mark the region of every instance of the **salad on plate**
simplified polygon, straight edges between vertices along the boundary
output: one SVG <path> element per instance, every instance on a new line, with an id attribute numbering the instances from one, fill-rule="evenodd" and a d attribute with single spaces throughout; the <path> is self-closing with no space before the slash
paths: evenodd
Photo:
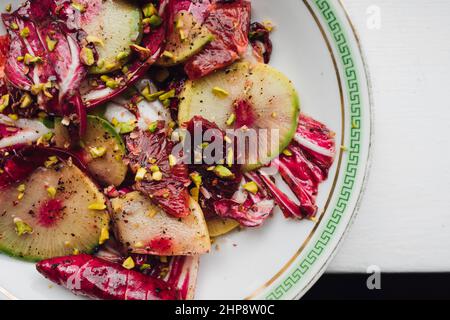
<path id="1" fill-rule="evenodd" d="M 327 177 L 336 152 L 334 133 L 323 124 L 300 112 L 299 98 L 292 81 L 269 64 L 273 48 L 270 36 L 274 26 L 269 22 L 253 22 L 251 0 L 29 0 L 17 8 L 7 7 L 1 17 L 7 33 L 0 37 L 0 251 L 13 257 L 36 263 L 36 270 L 49 280 L 70 290 L 75 294 L 97 299 L 141 300 L 194 299 L 200 256 L 210 253 L 212 240 L 239 229 L 264 227 L 278 206 L 286 219 L 314 219 L 318 209 L 316 202 L 319 186 Z M 279 187 L 286 184 L 293 193 L 288 195 Z"/>

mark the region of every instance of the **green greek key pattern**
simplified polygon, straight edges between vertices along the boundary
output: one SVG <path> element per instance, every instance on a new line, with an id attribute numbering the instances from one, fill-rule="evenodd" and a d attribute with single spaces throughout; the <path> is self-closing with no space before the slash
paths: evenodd
<path id="1" fill-rule="evenodd" d="M 330 218 L 324 222 L 324 227 L 314 245 L 306 254 L 305 258 L 294 265 L 294 269 L 279 285 L 275 287 L 266 295 L 266 299 L 273 300 L 282 299 L 284 295 L 300 281 L 304 275 L 308 272 L 324 251 L 331 239 L 336 236 L 335 232 L 342 218 L 345 213 L 354 187 L 360 161 L 361 139 L 361 96 L 357 73 L 351 49 L 348 44 L 347 39 L 340 22 L 329 0 L 313 0 L 315 5 L 321 13 L 327 24 L 328 29 L 331 33 L 343 67 L 343 73 L 346 90 L 350 104 L 350 116 L 351 122 L 350 139 L 347 156 L 347 162 L 343 167 L 345 169 L 342 186 L 340 190 L 338 199 Z"/>

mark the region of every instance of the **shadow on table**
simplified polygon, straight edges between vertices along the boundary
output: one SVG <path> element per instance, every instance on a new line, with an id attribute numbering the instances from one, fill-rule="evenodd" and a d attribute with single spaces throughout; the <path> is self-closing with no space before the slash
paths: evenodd
<path id="1" fill-rule="evenodd" d="M 304 296 L 303 300 L 399 300 L 408 299 L 421 300 L 450 299 L 450 273 L 403 273 L 399 274 L 381 274 L 380 279 L 381 289 L 368 290 L 367 282 L 370 275 L 366 274 L 325 274 L 308 293 Z"/>

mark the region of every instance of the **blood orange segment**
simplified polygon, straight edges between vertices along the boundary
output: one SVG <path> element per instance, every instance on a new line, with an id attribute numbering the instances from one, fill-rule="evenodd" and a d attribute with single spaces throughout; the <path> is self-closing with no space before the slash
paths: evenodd
<path id="1" fill-rule="evenodd" d="M 166 128 L 164 128 L 164 122 L 159 122 L 158 128 L 155 132 L 145 131 L 135 131 L 128 136 L 126 143 L 128 151 L 127 160 L 129 161 L 131 169 L 136 173 L 140 168 L 145 169 L 146 174 L 144 178 L 137 181 L 135 185 L 135 189 L 150 197 L 153 203 L 159 206 L 167 213 L 176 217 L 184 217 L 190 215 L 189 206 L 189 196 L 187 188 L 190 183 L 187 166 L 182 163 L 170 166 L 169 157 L 172 153 L 174 143 L 169 139 Z M 152 174 L 156 169 L 162 176 L 158 179 L 152 179 Z"/>
<path id="2" fill-rule="evenodd" d="M 216 2 L 209 7 L 207 11 L 208 16 L 205 19 L 204 25 L 212 32 L 215 38 L 205 49 L 187 62 L 185 66 L 185 70 L 190 79 L 197 79 L 205 76 L 217 70 L 228 66 L 240 58 L 245 52 L 249 44 L 248 36 L 250 27 L 251 5 L 249 1 L 243 0 L 238 0 L 230 3 L 220 2 Z"/>
<path id="3" fill-rule="evenodd" d="M 213 35 L 208 29 L 198 22 L 195 19 L 192 13 L 182 10 L 175 15 L 171 31 L 168 36 L 165 49 L 166 54 L 159 58 L 159 59 L 156 63 L 162 66 L 173 66 L 184 62 L 194 55 L 198 53 L 209 43 L 214 39 Z"/>

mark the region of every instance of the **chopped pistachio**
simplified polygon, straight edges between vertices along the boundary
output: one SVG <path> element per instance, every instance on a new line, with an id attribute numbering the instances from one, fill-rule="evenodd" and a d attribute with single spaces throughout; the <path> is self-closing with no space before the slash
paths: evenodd
<path id="1" fill-rule="evenodd" d="M 145 25 L 150 25 L 150 20 L 152 19 L 148 18 L 144 18 L 143 20 L 142 18 L 142 24 Z"/>
<path id="2" fill-rule="evenodd" d="M 28 27 L 26 27 L 21 30 L 20 31 L 20 36 L 24 38 L 26 38 L 30 35 L 30 31 Z"/>
<path id="3" fill-rule="evenodd" d="M 290 157 L 294 154 L 288 149 L 285 149 L 283 152 L 284 155 Z"/>
<path id="4" fill-rule="evenodd" d="M 71 4 L 72 7 L 78 11 L 83 13 L 84 11 L 85 13 L 86 9 L 84 5 L 80 3 L 73 1 Z"/>
<path id="5" fill-rule="evenodd" d="M 116 59 L 117 61 L 121 61 L 127 58 L 128 58 L 129 54 L 128 52 L 121 52 L 117 54 Z"/>
<path id="6" fill-rule="evenodd" d="M 179 32 L 180 39 L 181 41 L 185 41 L 187 38 L 186 32 L 182 29 L 180 29 Z"/>
<path id="7" fill-rule="evenodd" d="M 129 46 L 131 47 L 130 48 L 139 55 L 140 60 L 144 61 L 144 60 L 148 59 L 151 55 L 151 51 L 147 48 L 134 44 Z"/>
<path id="8" fill-rule="evenodd" d="M 229 117 L 226 122 L 226 125 L 231 126 L 235 123 L 236 119 L 236 114 L 234 113 L 232 113 Z"/>
<path id="9" fill-rule="evenodd" d="M 160 170 L 160 168 L 156 165 L 154 165 L 150 167 L 151 172 L 159 172 Z"/>
<path id="10" fill-rule="evenodd" d="M 32 56 L 31 54 L 27 53 L 26 53 L 24 57 L 24 62 L 27 66 L 28 65 L 35 63 L 39 63 L 42 62 L 42 59 L 39 57 Z"/>
<path id="11" fill-rule="evenodd" d="M 216 96 L 224 98 L 228 96 L 229 96 L 229 92 L 228 92 L 225 90 L 221 88 L 216 86 L 216 87 L 213 88 L 212 91 Z"/>
<path id="12" fill-rule="evenodd" d="M 134 131 L 135 127 L 135 122 L 133 121 L 129 121 L 131 122 L 123 122 L 119 123 L 119 132 L 122 134 L 126 134 L 131 132 Z"/>
<path id="13" fill-rule="evenodd" d="M 146 169 L 141 167 L 142 168 L 139 168 L 135 176 L 135 181 L 140 181 L 144 180 L 146 173 L 147 175 L 147 171 Z"/>
<path id="14" fill-rule="evenodd" d="M 229 167 L 231 167 L 234 163 L 234 153 L 233 148 L 229 148 L 227 154 L 227 162 L 226 162 Z"/>
<path id="15" fill-rule="evenodd" d="M 49 197 L 51 198 L 55 198 L 57 191 L 58 190 L 54 187 L 48 187 L 46 190 L 48 194 Z"/>
<path id="16" fill-rule="evenodd" d="M 31 97 L 28 93 L 25 93 L 22 97 L 20 101 L 20 108 L 25 108 L 29 107 L 32 103 L 33 101 Z"/>
<path id="17" fill-rule="evenodd" d="M 193 199 L 197 201 L 199 200 L 199 188 L 195 187 L 190 190 L 190 194 Z"/>
<path id="18" fill-rule="evenodd" d="M 119 82 L 115 80 L 110 80 L 105 83 L 105 84 L 108 88 L 115 89 L 119 86 Z"/>
<path id="19" fill-rule="evenodd" d="M 158 128 L 158 122 L 156 121 L 154 122 L 149 125 L 149 131 L 152 133 L 156 132 Z"/>
<path id="20" fill-rule="evenodd" d="M 148 217 L 152 218 L 156 216 L 158 212 L 159 211 L 155 208 L 157 207 L 152 207 L 147 214 Z"/>
<path id="21" fill-rule="evenodd" d="M 37 141 L 37 145 L 43 145 L 47 144 L 51 140 L 54 135 L 54 133 L 52 132 L 48 132 L 40 137 Z"/>
<path id="22" fill-rule="evenodd" d="M 47 35 L 46 40 L 47 46 L 50 52 L 54 51 L 54 49 L 55 49 L 58 42 L 58 40 L 54 40 L 52 39 L 48 36 Z"/>
<path id="23" fill-rule="evenodd" d="M 16 24 L 18 23 L 12 22 L 10 25 L 11 29 L 14 30 L 18 30 L 19 28 L 20 27 Z"/>
<path id="24" fill-rule="evenodd" d="M 142 7 L 142 10 L 145 17 L 150 17 L 156 14 L 157 14 L 157 10 L 153 4 L 152 3 L 148 3 Z"/>
<path id="25" fill-rule="evenodd" d="M 2 111 L 9 106 L 10 100 L 10 95 L 8 94 L 6 94 L 1 97 L 0 110 L 0 112 L 4 112 Z"/>
<path id="26" fill-rule="evenodd" d="M 94 159 L 103 157 L 106 154 L 107 150 L 105 147 L 99 146 L 101 147 L 90 147 L 89 150 L 90 154 Z"/>
<path id="27" fill-rule="evenodd" d="M 107 227 L 102 227 L 99 240 L 99 245 L 101 245 L 105 243 L 109 238 L 109 228 Z"/>
<path id="28" fill-rule="evenodd" d="M 113 117 L 111 121 L 112 125 L 115 127 L 117 127 L 119 124 L 119 120 L 118 122 L 117 118 Z"/>
<path id="29" fill-rule="evenodd" d="M 25 194 L 22 192 L 20 192 L 17 197 L 18 200 L 22 200 Z"/>
<path id="30" fill-rule="evenodd" d="M 140 270 L 143 271 L 147 270 L 151 268 L 151 265 L 149 264 L 143 264 L 140 266 Z"/>
<path id="31" fill-rule="evenodd" d="M 214 168 L 214 172 L 218 177 L 223 178 L 229 178 L 231 179 L 235 177 L 235 176 L 229 169 L 222 165 L 219 165 Z"/>
<path id="32" fill-rule="evenodd" d="M 23 62 L 24 61 L 24 57 L 22 56 L 18 56 L 17 59 L 18 62 Z"/>
<path id="33" fill-rule="evenodd" d="M 12 8 L 12 6 L 10 3 L 6 5 L 5 9 L 7 12 L 11 12 Z"/>
<path id="34" fill-rule="evenodd" d="M 58 159 L 56 156 L 50 156 L 47 161 L 44 162 L 44 166 L 47 168 L 49 168 L 55 164 L 57 164 L 59 160 Z"/>
<path id="35" fill-rule="evenodd" d="M 175 121 L 171 120 L 173 121 L 171 121 L 168 123 L 168 127 L 171 129 L 174 129 L 176 126 L 177 125 Z"/>
<path id="36" fill-rule="evenodd" d="M 151 93 L 151 90 L 149 86 L 146 86 L 141 92 L 142 95 L 147 101 L 151 102 L 157 100 L 163 93 L 164 95 L 164 91 L 160 91 L 153 93 Z"/>
<path id="37" fill-rule="evenodd" d="M 198 189 L 201 185 L 202 183 L 202 177 L 199 173 L 195 172 L 193 173 L 191 173 L 190 176 L 191 181 L 195 184 L 195 185 Z"/>
<path id="38" fill-rule="evenodd" d="M 93 203 L 88 206 L 89 211 L 90 210 L 94 210 L 101 211 L 106 209 L 107 208 L 105 203 L 103 202 L 95 202 L 97 203 Z"/>
<path id="39" fill-rule="evenodd" d="M 163 100 L 161 101 L 164 107 L 166 107 L 166 108 L 170 106 L 171 100 L 169 99 L 165 99 L 167 100 Z"/>
<path id="40" fill-rule="evenodd" d="M 118 67 L 118 63 L 116 62 L 105 62 L 104 66 L 102 67 L 105 69 L 109 71 L 110 70 L 112 70 Z"/>
<path id="41" fill-rule="evenodd" d="M 152 180 L 159 181 L 161 181 L 163 178 L 163 174 L 159 171 L 155 172 L 153 172 L 152 176 Z"/>
<path id="42" fill-rule="evenodd" d="M 16 217 L 13 221 L 15 225 L 15 230 L 18 236 L 21 236 L 25 234 L 32 234 L 33 232 L 33 228 L 22 220 L 22 219 Z"/>
<path id="43" fill-rule="evenodd" d="M 243 185 L 243 188 L 249 192 L 253 194 L 257 194 L 259 190 L 258 186 L 255 182 L 251 181 Z"/>
<path id="44" fill-rule="evenodd" d="M 37 95 L 41 92 L 43 88 L 42 84 L 33 84 L 31 87 L 31 92 L 33 95 Z"/>
<path id="45" fill-rule="evenodd" d="M 149 25 L 154 28 L 157 27 L 159 27 L 162 23 L 162 18 L 157 15 L 152 15 L 149 19 Z"/>
<path id="46" fill-rule="evenodd" d="M 87 47 L 83 47 L 80 52 L 80 59 L 82 63 L 88 66 L 90 66 L 94 65 L 95 61 L 93 50 Z"/>
<path id="47" fill-rule="evenodd" d="M 27 189 L 26 188 L 25 184 L 22 184 L 17 187 L 17 191 L 22 192 L 23 192 Z"/>
<path id="48" fill-rule="evenodd" d="M 73 255 L 79 255 L 80 254 L 80 250 L 76 248 L 74 248 L 72 254 Z"/>
<path id="49" fill-rule="evenodd" d="M 177 163 L 177 159 L 174 155 L 170 154 L 168 158 L 169 162 L 169 165 L 172 167 L 176 165 Z"/>
<path id="50" fill-rule="evenodd" d="M 135 268 L 135 263 L 133 259 L 131 258 L 133 257 L 129 257 L 123 262 L 122 266 L 126 269 L 130 270 Z"/>
<path id="51" fill-rule="evenodd" d="M 166 50 L 166 52 L 165 50 L 162 54 L 162 56 L 165 58 L 174 60 L 175 59 L 175 55 L 172 53 Z"/>
<path id="52" fill-rule="evenodd" d="M 42 85 L 43 90 L 42 90 L 45 96 L 51 99 L 52 97 L 53 99 L 53 95 L 49 92 L 48 93 L 48 89 L 51 89 L 53 86 L 54 85 L 50 82 L 48 82 Z"/>
<path id="53" fill-rule="evenodd" d="M 129 72 L 129 67 L 127 66 L 123 66 L 121 70 L 123 74 L 124 73 L 125 74 Z"/>
<path id="54" fill-rule="evenodd" d="M 18 115 L 16 114 L 8 114 L 8 116 L 11 120 L 16 121 L 19 119 Z"/>
<path id="55" fill-rule="evenodd" d="M 271 21 L 267 20 L 265 21 L 262 22 L 262 23 L 266 30 L 270 32 L 272 32 L 272 31 L 274 27 L 273 23 Z"/>
<path id="56" fill-rule="evenodd" d="M 175 97 L 176 92 L 175 89 L 173 89 L 159 96 L 159 100 L 162 101 L 164 101 Z"/>
<path id="57" fill-rule="evenodd" d="M 89 35 L 86 37 L 86 41 L 89 43 L 91 43 L 97 45 L 104 46 L 104 44 L 103 40 L 95 36 Z"/>

